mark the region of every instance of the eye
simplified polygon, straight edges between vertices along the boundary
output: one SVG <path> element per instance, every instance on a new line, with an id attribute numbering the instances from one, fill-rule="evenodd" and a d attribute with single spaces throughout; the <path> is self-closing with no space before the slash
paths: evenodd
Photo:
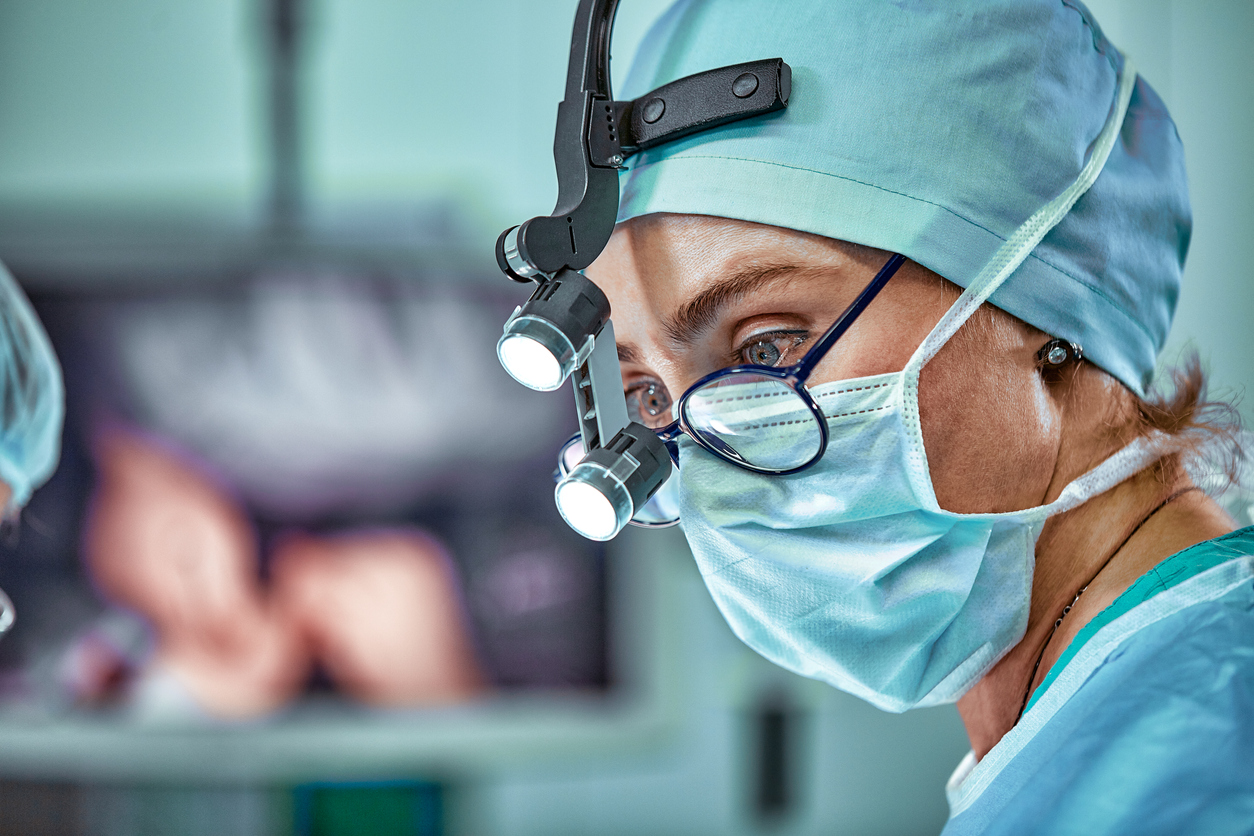
<path id="1" fill-rule="evenodd" d="M 737 361 L 746 364 L 768 366 L 778 366 L 785 360 L 796 362 L 790 355 L 797 353 L 793 350 L 806 341 L 807 336 L 805 332 L 789 331 L 755 335 L 751 340 L 743 345 L 737 352 Z"/>
<path id="2" fill-rule="evenodd" d="M 629 420 L 637 421 L 649 428 L 656 429 L 663 427 L 670 423 L 672 401 L 668 392 L 660 382 L 653 380 L 645 380 L 628 388 L 626 392 L 627 411 Z"/>
<path id="3" fill-rule="evenodd" d="M 746 363 L 757 365 L 772 366 L 776 365 L 783 355 L 778 346 L 772 342 L 764 341 L 756 341 L 742 349 L 742 356 Z"/>

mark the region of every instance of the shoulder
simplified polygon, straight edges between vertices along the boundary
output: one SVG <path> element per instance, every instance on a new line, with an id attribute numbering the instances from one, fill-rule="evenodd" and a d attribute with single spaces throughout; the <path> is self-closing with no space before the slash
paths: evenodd
<path id="1" fill-rule="evenodd" d="M 1162 562 L 1127 591 L 1132 603 L 1121 609 L 1112 605 L 1115 617 L 1099 622 L 1070 662 L 1073 687 L 1052 718 L 1077 727 L 1096 724 L 1113 737 L 1117 730 L 1134 730 L 1152 718 L 1188 721 L 1150 724 L 1158 735 L 1198 726 L 1208 713 L 1254 708 L 1254 652 L 1254 528 L 1249 528 L 1193 546 Z M 1243 711 L 1233 722 L 1254 723 L 1254 711 Z M 1194 709 L 1187 717 L 1180 710 L 1186 703 Z"/>
<path id="2" fill-rule="evenodd" d="M 1182 579 L 1165 574 L 1180 569 L 1164 563 L 1161 590 L 1098 633 L 1075 659 L 1074 688 L 1051 706 L 1046 700 L 1025 715 L 1016 753 L 1005 761 L 978 800 L 951 821 L 950 832 L 1024 833 L 1075 832 L 1110 833 L 1254 833 L 1254 611 L 1250 529 L 1242 537 L 1221 538 L 1200 545 L 1193 558 L 1206 558 L 1210 568 Z"/>
<path id="3" fill-rule="evenodd" d="M 1075 654 L 1096 660 L 1091 676 L 1062 709 L 1099 715 L 1118 709 L 1133 716 L 1159 709 L 1162 702 L 1151 697 L 1169 694 L 1205 705 L 1254 674 L 1254 553 L 1254 526 L 1198 544 L 1168 558 L 1136 582 L 1110 609 L 1109 617 L 1095 619 L 1084 646 Z M 1254 690 L 1240 696 L 1254 701 Z M 1218 673 L 1224 682 L 1210 681 Z"/>

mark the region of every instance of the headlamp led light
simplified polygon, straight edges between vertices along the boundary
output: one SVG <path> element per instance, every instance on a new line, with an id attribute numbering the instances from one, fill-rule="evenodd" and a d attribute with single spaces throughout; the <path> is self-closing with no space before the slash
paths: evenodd
<path id="1" fill-rule="evenodd" d="M 655 493 L 642 505 L 637 505 L 634 513 L 630 520 L 631 525 L 649 528 L 661 528 L 675 526 L 679 520 L 676 472 L 672 469 L 669 475 Z M 581 435 L 576 433 L 560 448 L 556 469 L 553 475 L 555 483 L 563 481 L 581 461 L 585 453 Z"/>
<path id="2" fill-rule="evenodd" d="M 649 429 L 638 423 L 632 423 L 618 433 L 607 446 L 593 449 L 555 487 L 555 500 L 560 514 L 573 529 L 589 539 L 604 541 L 614 538 L 670 476 L 670 458 L 664 443 Z"/>
<path id="3" fill-rule="evenodd" d="M 557 390 L 578 366 L 584 363 L 592 349 L 595 336 L 600 333 L 609 317 L 610 307 L 605 294 L 583 275 L 573 270 L 563 269 L 555 278 L 540 285 L 529 300 L 507 321 L 497 347 L 498 358 L 505 369 L 515 380 L 530 388 L 541 391 Z"/>

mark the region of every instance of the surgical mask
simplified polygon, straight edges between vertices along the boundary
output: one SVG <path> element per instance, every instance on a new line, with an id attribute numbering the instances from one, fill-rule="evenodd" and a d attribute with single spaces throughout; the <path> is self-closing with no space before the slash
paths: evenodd
<path id="1" fill-rule="evenodd" d="M 735 633 L 756 651 L 791 671 L 828 682 L 889 712 L 953 701 L 962 695 L 1023 637 L 1028 617 L 1036 541 L 1047 518 L 1075 507 L 1138 472 L 1164 453 L 1167 441 L 1161 436 L 1139 439 L 1070 484 L 1050 504 L 1010 513 L 960 514 L 940 509 L 930 478 L 919 414 L 919 377 L 924 366 L 1019 265 L 1099 175 L 1125 113 L 1136 71 L 1125 61 L 1114 108 L 1079 178 L 1029 219 L 993 257 L 927 337 L 901 372 L 811 386 L 831 431 L 825 455 L 808 470 L 785 476 L 752 473 L 702 451 L 690 438 L 680 437 L 679 501 L 682 526 L 710 592 Z M 774 443 L 789 445 L 792 416 L 780 414 L 777 406 L 756 406 L 752 382 L 727 401 L 745 405 L 723 417 L 731 429 L 770 422 L 777 427 Z"/>

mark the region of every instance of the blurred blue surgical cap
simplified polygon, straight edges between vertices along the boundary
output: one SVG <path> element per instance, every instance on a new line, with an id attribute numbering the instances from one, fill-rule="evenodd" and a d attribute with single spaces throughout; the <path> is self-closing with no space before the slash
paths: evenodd
<path id="1" fill-rule="evenodd" d="M 779 56 L 793 67 L 791 104 L 784 112 L 702 133 L 636 156 L 623 180 L 619 221 L 654 212 L 711 215 L 775 225 L 899 252 L 964 288 L 1022 222 L 1074 181 L 1112 108 L 1123 60 L 1084 5 L 1067 0 L 684 0 L 667 11 L 644 39 L 620 98 L 632 98 L 686 75 L 733 63 Z M 1181 142 L 1165 106 L 1144 80 L 1138 78 L 1119 139 L 1096 183 L 991 299 L 993 304 L 1052 335 L 1080 343 L 1089 359 L 1144 397 L 1173 316 L 1192 225 Z"/>
<path id="2" fill-rule="evenodd" d="M 64 416 L 64 394 L 61 371 L 48 337 L 27 299 L 6 269 L 0 264 L 0 477 L 13 492 L 4 511 L 7 516 L 24 506 L 34 489 L 46 481 L 55 469 L 59 457 L 61 433 Z"/>

